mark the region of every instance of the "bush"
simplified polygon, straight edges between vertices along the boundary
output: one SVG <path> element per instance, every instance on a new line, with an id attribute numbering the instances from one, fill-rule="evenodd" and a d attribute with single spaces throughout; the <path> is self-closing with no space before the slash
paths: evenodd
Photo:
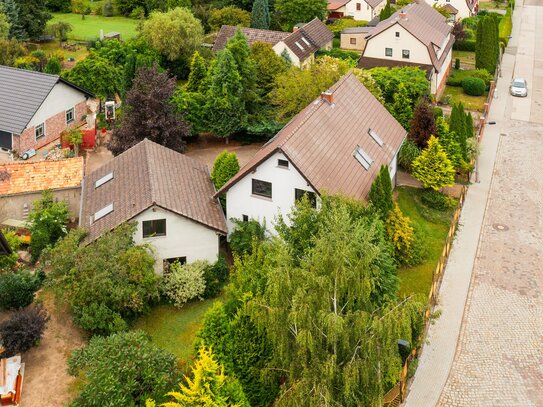
<path id="1" fill-rule="evenodd" d="M 330 50 L 322 50 L 318 52 L 318 56 L 329 56 L 335 58 L 341 59 L 349 62 L 353 64 L 353 66 L 356 65 L 360 57 L 359 53 L 352 51 L 343 50 L 339 48 L 333 48 Z"/>
<path id="2" fill-rule="evenodd" d="M 352 18 L 342 18 L 337 20 L 332 24 L 327 27 L 334 33 L 336 38 L 340 38 L 340 34 L 345 28 L 358 27 L 363 27 L 367 26 L 368 21 L 359 20 L 355 20 L 351 17 Z"/>
<path id="3" fill-rule="evenodd" d="M 51 74 L 54 75 L 60 75 L 61 71 L 61 65 L 60 61 L 56 58 L 55 57 L 51 57 L 48 61 L 45 67 L 45 73 Z"/>
<path id="4" fill-rule="evenodd" d="M 17 251 L 19 250 L 21 243 L 20 239 L 14 232 L 8 231 L 10 232 L 4 232 L 3 234 L 12 252 L 11 254 L 7 255 L 0 256 L 0 272 L 4 271 L 8 271 L 12 269 L 16 264 L 18 259 L 18 255 Z"/>
<path id="5" fill-rule="evenodd" d="M 474 70 L 453 70 L 450 75 L 447 79 L 447 85 L 457 87 L 461 87 L 464 79 L 468 77 L 472 77 L 482 79 L 485 83 L 487 89 L 489 88 L 490 82 L 493 78 L 491 74 L 490 74 L 484 69 L 476 69 Z"/>
<path id="6" fill-rule="evenodd" d="M 170 265 L 170 272 L 164 276 L 162 288 L 163 293 L 176 307 L 181 307 L 187 302 L 195 298 L 203 299 L 203 295 L 206 287 L 206 282 L 204 277 L 205 269 L 211 266 L 207 261 L 197 261 L 190 264 L 181 265 L 180 263 L 176 262 Z"/>
<path id="7" fill-rule="evenodd" d="M 224 150 L 216 157 L 211 173 L 211 179 L 215 186 L 216 190 L 218 190 L 225 184 L 238 172 L 240 168 L 238 159 L 235 153 L 230 153 L 226 150 Z"/>
<path id="8" fill-rule="evenodd" d="M 230 235 L 230 247 L 234 253 L 240 256 L 251 253 L 253 248 L 253 244 L 262 242 L 265 238 L 265 231 L 266 233 L 265 223 L 261 224 L 256 220 L 245 221 L 238 219 L 231 219 L 235 226 L 233 231 Z"/>
<path id="9" fill-rule="evenodd" d="M 0 310 L 5 309 L 16 309 L 25 307 L 31 304 L 34 299 L 34 293 L 38 290 L 41 285 L 41 280 L 30 272 L 25 270 L 26 271 L 12 272 L 4 273 L 0 274 Z"/>
<path id="10" fill-rule="evenodd" d="M 106 0 L 106 1 L 103 6 L 103 8 L 98 7 L 98 9 L 100 9 L 105 17 L 109 17 L 113 16 L 114 12 L 113 6 L 111 0 Z"/>
<path id="11" fill-rule="evenodd" d="M 93 337 L 86 348 L 74 351 L 68 360 L 68 373 L 81 379 L 81 390 L 78 397 L 69 405 L 73 407 L 114 406 L 144 406 L 147 398 L 151 397 L 163 402 L 165 393 L 172 388 L 179 378 L 179 374 L 176 364 L 176 357 L 154 345 L 146 334 L 140 331 L 112 335 L 108 337 Z"/>
<path id="12" fill-rule="evenodd" d="M 460 59 L 458 58 L 455 59 L 454 69 L 458 69 L 456 70 L 460 69 Z"/>
<path id="13" fill-rule="evenodd" d="M 445 210 L 454 208 L 457 205 L 454 199 L 440 192 L 436 191 L 432 189 L 425 189 L 421 194 L 421 200 L 423 204 L 431 208 L 439 210 Z"/>
<path id="14" fill-rule="evenodd" d="M 484 80 L 479 78 L 471 77 L 466 77 L 462 82 L 462 87 L 465 93 L 471 96 L 480 96 L 484 94 L 486 87 Z"/>
<path id="15" fill-rule="evenodd" d="M 8 320 L 0 324 L 0 343 L 4 349 L 4 352 L 0 354 L 0 357 L 11 357 L 19 353 L 23 353 L 29 350 L 39 342 L 45 330 L 47 322 L 49 321 L 50 317 L 41 305 L 38 305 L 33 307 L 18 311 Z"/>
<path id="16" fill-rule="evenodd" d="M 465 40 L 463 41 L 459 41 L 454 43 L 453 48 L 454 50 L 475 52 L 476 45 L 476 41 L 474 40 Z"/>
<path id="17" fill-rule="evenodd" d="M 387 235 L 394 249 L 394 257 L 399 264 L 411 264 L 412 260 L 412 251 L 414 244 L 415 235 L 411 220 L 401 212 L 399 206 L 395 203 L 393 208 L 388 215 L 385 224 Z"/>
<path id="18" fill-rule="evenodd" d="M 403 143 L 398 156 L 398 163 L 405 171 L 412 172 L 412 164 L 415 159 L 420 155 L 421 151 L 417 145 L 412 140 L 408 139 Z"/>
<path id="19" fill-rule="evenodd" d="M 228 278 L 229 269 L 226 261 L 223 256 L 219 256 L 218 260 L 212 265 L 210 265 L 204 269 L 205 290 L 203 294 L 203 298 L 211 298 L 217 296 Z"/>

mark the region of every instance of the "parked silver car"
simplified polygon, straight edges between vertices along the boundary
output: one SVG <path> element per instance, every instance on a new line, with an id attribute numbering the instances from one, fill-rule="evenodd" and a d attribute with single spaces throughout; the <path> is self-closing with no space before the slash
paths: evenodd
<path id="1" fill-rule="evenodd" d="M 512 82 L 510 88 L 510 92 L 512 96 L 525 97 L 527 96 L 527 91 L 528 89 L 526 80 L 522 78 L 515 78 Z"/>

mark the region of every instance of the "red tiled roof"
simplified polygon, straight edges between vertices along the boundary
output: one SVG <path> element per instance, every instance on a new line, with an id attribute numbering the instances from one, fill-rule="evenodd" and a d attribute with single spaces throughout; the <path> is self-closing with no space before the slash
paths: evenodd
<path id="1" fill-rule="evenodd" d="M 55 190 L 80 187 L 83 176 L 83 157 L 61 160 L 50 160 L 30 162 L 19 161 L 0 165 L 0 196 L 39 192 L 48 189 Z"/>
<path id="2" fill-rule="evenodd" d="M 329 91 L 334 96 L 332 105 L 319 97 L 296 116 L 245 165 L 216 195 L 222 194 L 258 166 L 276 151 L 282 151 L 305 178 L 318 192 L 339 193 L 359 199 L 366 199 L 370 187 L 382 164 L 389 165 L 398 151 L 406 135 L 406 131 L 351 72 L 337 82 Z M 353 155 L 358 145 L 374 160 L 369 170 L 365 170 Z M 376 132 L 384 142 L 382 147 L 368 134 L 370 129 Z"/>
<path id="3" fill-rule="evenodd" d="M 133 218 L 140 213 L 154 205 L 158 206 L 204 225 L 226 235 L 226 224 L 223 212 L 217 200 L 213 198 L 215 190 L 210 180 L 208 168 L 204 163 L 145 139 L 85 177 L 83 183 L 80 225 L 90 230 L 86 241 L 93 241 L 104 233 Z M 91 216 L 113 202 L 113 212 L 92 223 Z M 113 173 L 114 178 L 95 189 L 95 182 L 109 173 Z"/>
<path id="4" fill-rule="evenodd" d="M 255 42 L 262 42 L 267 43 L 273 46 L 290 35 L 290 32 L 286 32 L 249 28 L 241 28 L 242 31 L 250 45 Z M 223 25 L 220 30 L 213 46 L 213 51 L 217 52 L 225 48 L 227 42 L 235 33 L 237 29 L 235 26 Z"/>
<path id="5" fill-rule="evenodd" d="M 328 4 L 327 9 L 333 11 L 338 9 L 344 6 L 352 0 L 328 0 Z"/>

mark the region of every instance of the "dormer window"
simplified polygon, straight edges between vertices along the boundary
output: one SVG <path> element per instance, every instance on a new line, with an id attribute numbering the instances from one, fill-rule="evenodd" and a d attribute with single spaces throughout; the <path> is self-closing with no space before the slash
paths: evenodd
<path id="1" fill-rule="evenodd" d="M 95 189 L 99 188 L 101 186 L 109 181 L 113 179 L 113 172 L 111 172 L 98 179 L 95 183 Z"/>

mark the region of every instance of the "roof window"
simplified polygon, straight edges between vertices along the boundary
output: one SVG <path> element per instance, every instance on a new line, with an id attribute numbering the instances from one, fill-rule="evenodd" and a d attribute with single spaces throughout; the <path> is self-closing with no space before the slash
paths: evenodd
<path id="1" fill-rule="evenodd" d="M 354 156 L 361 165 L 368 171 L 370 167 L 373 162 L 373 161 L 369 155 L 359 146 L 357 146 L 357 147 L 353 154 Z"/>
<path id="2" fill-rule="evenodd" d="M 306 45 L 309 46 L 310 46 L 310 44 L 305 37 L 302 37 L 303 43 L 304 41 Z"/>
<path id="3" fill-rule="evenodd" d="M 377 144 L 381 147 L 385 144 L 384 143 L 377 133 L 377 132 L 370 128 L 368 131 L 369 134 Z"/>
<path id="4" fill-rule="evenodd" d="M 303 52 L 304 49 L 300 44 L 299 42 L 295 42 L 295 43 Z"/>
<path id="5" fill-rule="evenodd" d="M 113 211 L 113 203 L 108 204 L 108 205 L 96 212 L 95 213 L 93 217 L 93 221 L 95 222 L 100 219 L 104 217 Z"/>
<path id="6" fill-rule="evenodd" d="M 113 172 L 111 172 L 98 179 L 95 183 L 95 189 L 101 186 L 109 181 L 113 179 Z"/>

